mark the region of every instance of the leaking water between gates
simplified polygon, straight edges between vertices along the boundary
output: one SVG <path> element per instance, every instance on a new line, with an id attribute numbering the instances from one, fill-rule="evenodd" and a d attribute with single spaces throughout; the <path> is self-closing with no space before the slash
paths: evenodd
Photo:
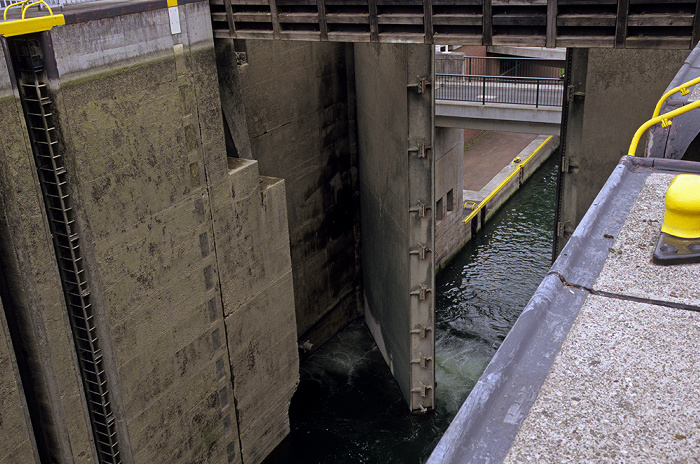
<path id="1" fill-rule="evenodd" d="M 507 202 L 475 239 L 470 242 L 437 277 L 436 336 L 437 410 L 424 416 L 410 414 L 388 369 L 363 323 L 358 320 L 301 363 L 301 381 L 290 408 L 291 433 L 264 464 L 319 463 L 374 463 L 417 464 L 425 461 L 512 326 L 551 265 L 557 170 L 557 157 L 552 155 L 512 199 Z"/>

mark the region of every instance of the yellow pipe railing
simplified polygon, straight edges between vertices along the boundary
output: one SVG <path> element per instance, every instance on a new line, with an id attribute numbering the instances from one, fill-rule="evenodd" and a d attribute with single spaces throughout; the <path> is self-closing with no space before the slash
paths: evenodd
<path id="1" fill-rule="evenodd" d="M 464 224 L 468 224 L 489 201 L 498 193 L 517 175 L 521 172 L 525 165 L 527 165 L 544 146 L 551 140 L 553 136 L 550 136 L 542 142 L 525 160 L 518 165 L 508 177 L 504 180 L 488 195 L 481 201 L 463 221 Z"/>
<path id="2" fill-rule="evenodd" d="M 680 91 L 682 95 L 687 95 L 689 92 L 688 87 L 695 85 L 700 83 L 700 77 L 698 77 L 682 84 L 670 90 L 664 94 L 658 102 L 653 113 L 652 118 L 659 116 L 661 109 L 662 104 L 672 95 Z"/>
<path id="3" fill-rule="evenodd" d="M 53 16 L 53 11 L 45 0 L 39 0 L 32 3 L 30 3 L 24 6 L 22 10 L 22 19 L 25 19 L 25 14 L 29 7 L 36 5 L 44 4 L 47 8 L 49 12 L 50 16 Z"/>
<path id="4" fill-rule="evenodd" d="M 640 139 L 643 133 L 650 127 L 661 122 L 663 127 L 668 127 L 672 123 L 671 119 L 679 115 L 683 114 L 699 107 L 700 107 L 700 100 L 699 100 L 664 114 L 654 117 L 646 122 L 641 126 L 639 128 L 634 135 L 627 154 L 634 157 Z"/>
<path id="5" fill-rule="evenodd" d="M 0 24 L 0 36 L 8 37 L 49 30 L 53 27 L 65 24 L 65 17 L 61 14 L 54 14 L 51 8 L 45 0 L 39 0 L 28 3 L 32 0 L 22 0 L 9 5 L 4 9 L 3 20 Z M 48 10 L 49 15 L 41 16 L 30 18 L 25 18 L 28 8 L 32 6 L 44 4 Z M 21 5 L 22 9 L 21 19 L 7 21 L 7 13 L 10 8 Z"/>
<path id="6" fill-rule="evenodd" d="M 7 20 L 7 13 L 9 9 L 15 6 L 22 5 L 24 5 L 30 1 L 28 0 L 23 0 L 16 2 L 9 5 L 4 9 L 3 18 L 3 20 Z M 22 12 L 24 12 L 24 7 L 22 7 Z"/>
<path id="7" fill-rule="evenodd" d="M 466 201 L 463 206 L 463 210 L 468 208 L 467 207 L 469 204 L 471 209 L 473 211 L 475 207 L 477 207 L 478 204 L 476 202 L 472 201 Z"/>

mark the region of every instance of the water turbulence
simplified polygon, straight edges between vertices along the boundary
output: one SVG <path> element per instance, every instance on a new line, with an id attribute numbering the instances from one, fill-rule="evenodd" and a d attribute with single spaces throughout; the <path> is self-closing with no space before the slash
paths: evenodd
<path id="1" fill-rule="evenodd" d="M 354 323 L 301 363 L 301 381 L 290 408 L 291 433 L 267 460 L 265 464 L 318 463 L 420 463 L 425 461 L 550 267 L 553 235 L 557 167 L 554 155 L 493 218 L 473 241 L 469 243 L 437 277 L 436 312 L 436 342 L 437 410 L 424 416 L 410 414 L 388 369 L 363 323 Z"/>

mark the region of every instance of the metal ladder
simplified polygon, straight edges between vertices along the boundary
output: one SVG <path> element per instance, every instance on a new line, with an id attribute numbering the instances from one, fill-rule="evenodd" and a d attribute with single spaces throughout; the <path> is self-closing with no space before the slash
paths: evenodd
<path id="1" fill-rule="evenodd" d="M 99 462 L 107 464 L 121 464 L 116 427 L 95 323 L 87 274 L 81 254 L 80 242 L 67 183 L 67 174 L 57 127 L 52 98 L 48 91 L 42 48 L 39 39 L 35 37 L 22 37 L 9 40 L 21 99 L 38 174 L 51 230 L 80 369 Z"/>

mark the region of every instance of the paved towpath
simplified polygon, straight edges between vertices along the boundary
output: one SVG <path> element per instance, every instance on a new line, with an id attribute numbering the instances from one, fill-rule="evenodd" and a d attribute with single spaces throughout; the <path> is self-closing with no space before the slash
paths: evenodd
<path id="1" fill-rule="evenodd" d="M 508 132 L 484 131 L 467 147 L 464 158 L 464 190 L 479 191 L 506 166 L 529 144 L 535 139 L 538 135 Z"/>

